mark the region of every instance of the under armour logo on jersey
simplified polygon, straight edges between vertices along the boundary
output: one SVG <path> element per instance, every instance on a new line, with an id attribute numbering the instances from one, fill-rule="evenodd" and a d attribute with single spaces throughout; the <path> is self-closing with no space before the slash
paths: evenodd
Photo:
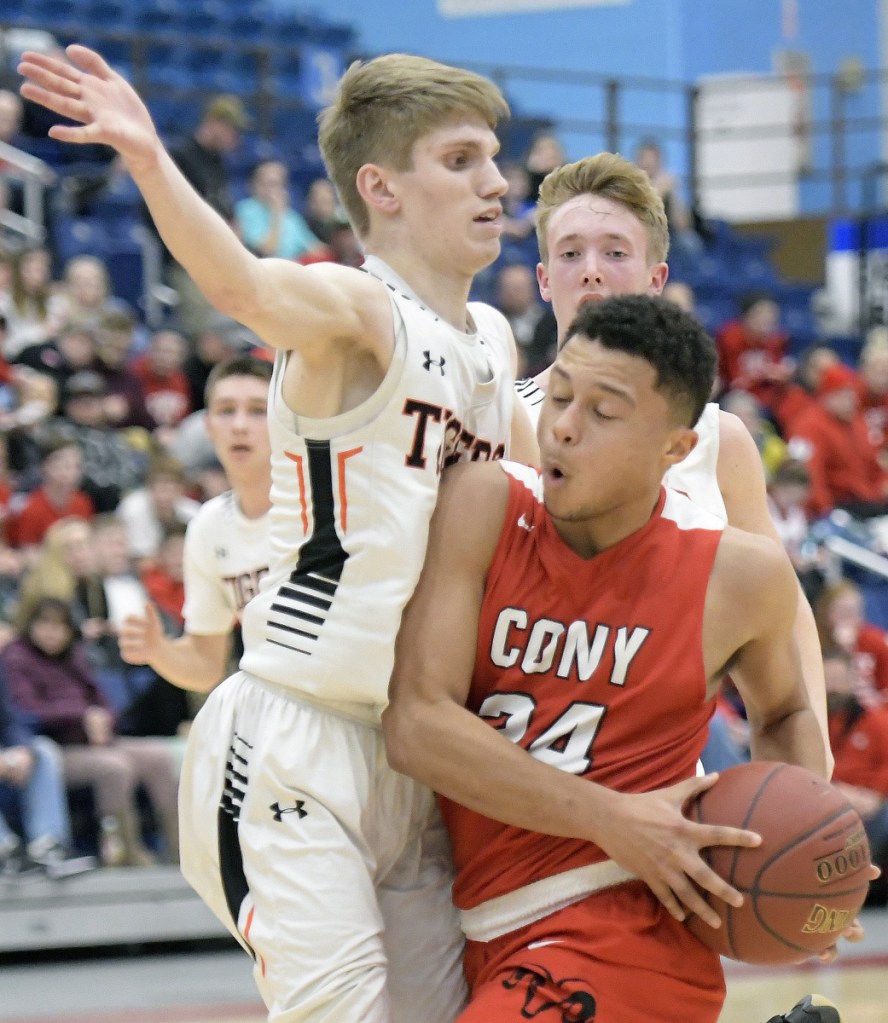
<path id="1" fill-rule="evenodd" d="M 534 527 L 532 523 L 528 522 L 524 515 L 522 513 L 517 521 L 517 525 L 521 528 L 525 529 L 529 532 L 533 530 Z"/>
<path id="2" fill-rule="evenodd" d="M 277 801 L 268 808 L 274 812 L 274 818 L 275 822 L 281 822 L 284 814 L 293 813 L 297 813 L 300 819 L 305 818 L 308 814 L 304 807 L 304 800 L 297 800 L 294 806 L 290 807 L 281 807 Z"/>
<path id="3" fill-rule="evenodd" d="M 429 350 L 425 350 L 424 353 L 425 359 L 423 368 L 431 373 L 431 367 L 434 366 L 438 368 L 442 376 L 444 375 L 445 358 L 443 356 L 439 359 L 433 358 Z"/>

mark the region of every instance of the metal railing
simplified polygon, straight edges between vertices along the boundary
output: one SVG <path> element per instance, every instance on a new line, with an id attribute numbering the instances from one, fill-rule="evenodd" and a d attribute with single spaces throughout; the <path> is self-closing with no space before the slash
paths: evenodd
<path id="1" fill-rule="evenodd" d="M 0 163 L 4 168 L 3 173 L 9 180 L 21 182 L 23 191 L 23 213 L 19 214 L 9 210 L 0 210 L 0 225 L 21 237 L 26 243 L 41 244 L 46 236 L 45 221 L 45 189 L 55 181 L 56 175 L 46 162 L 0 140 Z"/>

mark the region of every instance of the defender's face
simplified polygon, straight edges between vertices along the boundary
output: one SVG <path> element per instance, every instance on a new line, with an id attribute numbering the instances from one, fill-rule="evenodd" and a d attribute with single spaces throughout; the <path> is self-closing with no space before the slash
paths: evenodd
<path id="1" fill-rule="evenodd" d="M 206 428 L 220 462 L 226 471 L 263 468 L 270 464 L 271 457 L 267 418 L 268 382 L 252 376 L 233 376 L 222 379 L 215 386 L 206 412 Z"/>
<path id="2" fill-rule="evenodd" d="M 413 240 L 427 263 L 471 275 L 493 262 L 500 253 L 502 198 L 508 186 L 494 161 L 500 146 L 495 134 L 481 118 L 470 118 L 445 125 L 419 138 L 413 148 L 413 165 L 408 171 L 389 172 L 389 187 L 396 196 L 404 222 L 406 238 Z"/>
<path id="3" fill-rule="evenodd" d="M 543 299 L 552 303 L 560 335 L 564 335 L 581 305 L 616 295 L 639 294 L 658 295 L 667 281 L 668 269 L 665 263 L 648 263 L 648 234 L 640 220 L 623 204 L 602 196 L 586 194 L 571 199 L 553 212 L 547 228 L 548 261 L 537 266 L 538 282 Z"/>
<path id="4" fill-rule="evenodd" d="M 646 503 L 648 515 L 668 463 L 665 459 L 676 426 L 666 399 L 655 388 L 656 372 L 647 361 L 623 352 L 611 350 L 585 338 L 574 336 L 565 344 L 552 368 L 538 426 L 545 504 L 560 531 L 581 527 L 585 521 Z"/>

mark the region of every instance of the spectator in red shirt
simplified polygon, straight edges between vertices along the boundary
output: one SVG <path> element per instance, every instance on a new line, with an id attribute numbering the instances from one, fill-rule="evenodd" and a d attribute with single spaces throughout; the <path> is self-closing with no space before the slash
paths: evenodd
<path id="1" fill-rule="evenodd" d="M 780 308 L 769 292 L 755 291 L 747 294 L 740 301 L 740 317 L 730 321 L 718 330 L 715 337 L 718 354 L 720 383 L 723 390 L 741 389 L 750 392 L 767 408 L 772 408 L 791 375 L 794 365 L 787 355 L 788 334 L 779 327 Z"/>
<path id="2" fill-rule="evenodd" d="M 820 379 L 826 369 L 841 362 L 839 355 L 831 346 L 821 343 L 816 343 L 805 349 L 798 357 L 796 366 L 791 378 L 775 398 L 771 411 L 782 435 L 786 437 L 791 435 L 795 419 L 812 404 L 816 404 L 816 394 L 820 383 Z"/>
<path id="3" fill-rule="evenodd" d="M 185 594 L 184 583 L 184 546 L 186 527 L 184 523 L 172 523 L 167 527 L 155 560 L 145 565 L 142 571 L 142 582 L 151 598 L 157 606 L 165 620 L 168 631 L 180 634 L 184 625 L 183 610 Z"/>
<path id="4" fill-rule="evenodd" d="M 183 369 L 187 353 L 186 341 L 176 330 L 164 329 L 157 331 L 152 335 L 146 352 L 133 361 L 132 370 L 141 383 L 149 413 L 160 428 L 174 428 L 192 411 L 190 385 Z"/>
<path id="5" fill-rule="evenodd" d="M 832 783 L 843 792 L 863 819 L 870 845 L 872 861 L 883 870 L 882 878 L 873 884 L 868 903 L 885 904 L 888 893 L 885 878 L 888 867 L 888 707 L 870 708 L 863 705 L 856 694 L 857 682 L 853 659 L 843 648 L 834 647 L 824 650 L 824 665 L 830 742 L 835 760 Z"/>
<path id="6" fill-rule="evenodd" d="M 11 545 L 21 548 L 34 548 L 40 543 L 49 527 L 63 518 L 74 517 L 89 519 L 95 515 L 95 508 L 90 498 L 80 489 L 82 478 L 82 453 L 78 443 L 69 439 L 60 437 L 51 439 L 42 449 L 40 466 L 41 482 L 30 494 L 21 508 L 12 514 L 7 527 Z"/>
<path id="7" fill-rule="evenodd" d="M 824 587 L 814 608 L 815 619 L 823 649 L 839 647 L 853 657 L 858 679 L 857 695 L 863 704 L 874 705 L 888 701 L 888 632 L 866 619 L 863 593 L 852 580 L 841 579 Z"/>
<path id="8" fill-rule="evenodd" d="M 853 516 L 864 518 L 888 513 L 888 473 L 880 463 L 877 450 L 871 442 L 866 422 L 859 408 L 859 379 L 851 367 L 838 363 L 823 371 L 817 393 L 817 400 L 794 419 L 788 447 L 791 456 L 805 462 L 812 482 L 809 509 L 813 516 L 822 516 L 837 507 L 847 509 Z"/>

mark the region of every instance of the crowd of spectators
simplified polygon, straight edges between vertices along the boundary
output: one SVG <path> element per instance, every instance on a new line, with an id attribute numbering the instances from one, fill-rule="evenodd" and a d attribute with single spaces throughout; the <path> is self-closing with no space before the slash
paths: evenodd
<path id="1" fill-rule="evenodd" d="M 142 864 L 176 857 L 175 790 L 181 743 L 197 705 L 150 669 L 125 664 L 116 643 L 116 626 L 150 596 L 172 635 L 182 630 L 184 530 L 201 503 L 227 487 L 202 424 L 204 384 L 214 364 L 246 350 L 268 358 L 255 337 L 213 311 L 167 255 L 165 277 L 174 297 L 166 322 L 148 328 L 143 310 L 115 295 L 107 265 L 98 253 L 78 254 L 61 263 L 50 234 L 42 246 L 0 241 L 0 870 L 59 869 L 77 853 L 92 853 L 104 864 Z M 755 289 L 738 301 L 736 315 L 714 331 L 720 374 L 713 398 L 744 422 L 763 457 L 772 517 L 820 623 L 831 666 L 830 726 L 835 732 L 837 774 L 872 821 L 874 843 L 885 840 L 888 790 L 888 635 L 865 618 L 864 596 L 823 541 L 840 534 L 877 556 L 888 549 L 888 330 L 875 328 L 853 367 L 825 340 L 801 350 L 781 321 L 780 300 L 770 292 Z M 258 256 L 359 265 L 362 252 L 329 180 L 319 176 L 300 196 L 284 159 L 262 154 L 241 182 L 232 175 L 230 162 L 252 120 L 237 96 L 218 96 L 208 102 L 196 128 L 171 149 L 186 175 Z M 556 135 L 546 130 L 533 139 L 524 158 L 505 164 L 503 256 L 479 283 L 479 293 L 507 316 L 518 344 L 520 375 L 534 375 L 550 363 L 557 347 L 555 317 L 538 295 L 534 199 L 542 177 L 567 158 Z M 667 202 L 672 244 L 686 255 L 706 254 L 708 232 L 685 202 L 655 140 L 644 140 L 635 155 Z M 726 683 L 710 751 L 714 768 L 744 757 L 744 712 Z M 76 193 L 80 211 L 119 180 L 119 169 L 105 161 L 94 175 L 56 184 L 62 206 Z M 18 145 L 27 146 L 19 97 L 0 89 L 0 116 Z M 693 313 L 694 290 L 682 279 L 669 282 L 665 296 Z M 21 197 L 13 169 L 0 167 L 0 207 Z M 859 755 L 864 732 L 873 760 Z M 849 770 L 842 749 L 857 750 Z"/>

